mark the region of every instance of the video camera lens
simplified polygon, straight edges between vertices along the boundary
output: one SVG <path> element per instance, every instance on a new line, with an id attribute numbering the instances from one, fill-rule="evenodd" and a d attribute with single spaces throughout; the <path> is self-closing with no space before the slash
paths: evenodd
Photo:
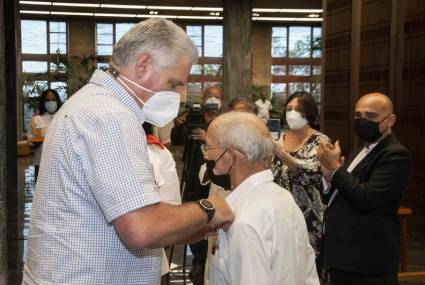
<path id="1" fill-rule="evenodd" d="M 193 103 L 195 104 L 188 104 L 187 106 L 188 110 L 187 119 L 187 123 L 188 128 L 192 129 L 197 128 L 202 128 L 204 125 L 204 117 L 202 107 L 202 105 L 198 103 Z"/>

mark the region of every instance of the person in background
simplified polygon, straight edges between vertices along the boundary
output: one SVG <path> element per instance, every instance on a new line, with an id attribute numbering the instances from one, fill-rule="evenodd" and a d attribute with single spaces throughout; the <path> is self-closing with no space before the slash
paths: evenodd
<path id="1" fill-rule="evenodd" d="M 319 285 L 315 264 L 315 254 L 309 242 L 307 229 L 304 217 L 290 193 L 273 182 L 273 176 L 270 170 L 270 163 L 274 144 L 270 133 L 263 121 L 253 114 L 242 112 L 227 112 L 214 120 L 207 131 L 206 142 L 202 147 L 207 166 L 217 175 L 226 175 L 230 177 L 231 185 L 231 192 L 226 198 L 235 215 L 234 221 L 227 233 L 219 229 L 217 240 L 210 255 L 209 270 L 209 285 L 253 285 L 264 284 L 273 285 L 292 284 Z"/>
<path id="2" fill-rule="evenodd" d="M 283 132 L 280 139 L 275 142 L 274 152 L 275 158 L 272 165 L 275 182 L 282 187 L 289 190 L 303 213 L 306 221 L 309 234 L 310 242 L 318 257 L 320 253 L 322 235 L 323 217 L 325 208 L 321 200 L 321 195 L 323 187 L 322 182 L 322 175 L 320 167 L 320 163 L 317 154 L 317 148 L 321 139 L 328 139 L 325 135 L 321 133 L 314 128 L 318 115 L 318 110 L 317 105 L 312 96 L 306 92 L 296 92 L 289 96 L 285 103 L 285 109 L 286 121 L 289 126 L 289 130 Z M 319 258 L 317 262 L 319 274 L 321 269 Z"/>
<path id="3" fill-rule="evenodd" d="M 174 125 L 173 121 L 170 122 L 161 128 L 159 127 L 153 126 L 153 135 L 158 138 L 163 145 L 172 152 L 173 145 L 172 144 L 170 135 L 171 133 L 171 131 Z"/>
<path id="4" fill-rule="evenodd" d="M 323 197 L 327 205 L 325 215 L 323 260 L 325 266 L 329 268 L 330 278 L 330 285 L 397 285 L 397 274 L 399 270 L 400 252 L 400 228 L 398 211 L 402 194 L 407 185 L 411 166 L 411 156 L 409 151 L 399 143 L 392 129 L 396 122 L 393 105 L 389 97 L 381 93 L 371 93 L 363 96 L 356 103 L 354 115 L 354 131 L 364 144 L 352 152 L 346 161 L 342 156 L 338 140 L 334 145 L 325 140 L 321 141 L 318 150 L 318 154 L 326 184 Z"/>
<path id="5" fill-rule="evenodd" d="M 205 184 L 201 184 L 198 176 L 201 166 L 204 162 L 202 153 L 201 146 L 205 141 L 205 137 L 206 131 L 209 125 L 221 112 L 223 101 L 223 94 L 221 88 L 217 86 L 212 86 L 205 89 L 202 100 L 202 104 L 203 108 L 202 113 L 203 121 L 202 126 L 191 128 L 188 123 L 188 112 L 184 113 L 174 120 L 175 125 L 171 132 L 171 140 L 173 145 L 185 145 L 183 157 L 184 163 L 184 174 L 182 179 L 184 180 L 183 199 L 186 201 L 190 201 L 207 198 L 209 194 L 210 183 Z M 192 267 L 189 273 L 189 279 L 196 285 L 200 285 L 204 284 L 204 273 L 208 247 L 208 243 L 205 238 L 195 243 L 189 245 L 193 256 Z M 211 110 L 207 109 L 207 104 L 215 104 L 215 108 Z"/>
<path id="6" fill-rule="evenodd" d="M 35 168 L 35 178 L 37 179 L 41 157 L 42 148 L 42 144 L 44 140 L 47 129 L 49 125 L 52 120 L 54 115 L 59 109 L 62 105 L 59 95 L 57 91 L 53 89 L 47 89 L 42 92 L 39 99 L 38 110 L 37 114 L 32 117 L 29 130 L 28 136 L 32 145 L 36 149 L 33 161 Z"/>
<path id="7" fill-rule="evenodd" d="M 258 114 L 258 109 L 256 105 L 249 99 L 245 97 L 241 96 L 240 96 L 232 98 L 229 102 L 228 107 L 229 111 L 234 111 L 249 112 L 254 114 Z"/>
<path id="8" fill-rule="evenodd" d="M 161 248 L 179 242 L 210 224 L 228 227 L 233 220 L 233 213 L 223 199 L 217 196 L 176 206 L 161 202 L 152 165 L 149 161 L 146 137 L 142 124 L 146 121 L 161 128 L 177 116 L 181 96 L 173 90 L 186 82 L 192 65 L 197 59 L 197 48 L 184 30 L 169 20 L 153 18 L 141 22 L 132 27 L 114 46 L 109 71 L 95 70 L 89 82 L 66 102 L 55 116 L 48 129 L 42 155 L 39 178 L 36 184 L 30 218 L 28 244 L 28 254 L 24 266 L 23 285 L 36 284 L 86 285 L 95 284 L 135 284 L 146 285 L 159 284 L 161 276 Z"/>
<path id="9" fill-rule="evenodd" d="M 264 91 L 263 90 L 260 94 L 260 99 L 258 99 L 255 103 L 258 109 L 258 116 L 265 121 L 267 121 L 270 117 L 269 111 L 273 108 L 271 103 L 268 99 L 267 93 Z"/>
<path id="10" fill-rule="evenodd" d="M 160 142 L 159 138 L 153 135 L 153 126 L 146 122 L 143 125 L 146 135 L 147 141 L 147 148 L 150 162 L 153 166 L 155 177 L 155 181 L 158 187 L 161 202 L 176 205 L 181 205 L 181 199 L 178 175 L 177 174 L 176 165 L 173 157 L 170 151 Z M 163 276 L 162 280 L 162 284 L 166 284 L 166 278 L 164 277 L 170 270 L 164 248 L 162 251 L 162 268 L 161 275 Z"/>

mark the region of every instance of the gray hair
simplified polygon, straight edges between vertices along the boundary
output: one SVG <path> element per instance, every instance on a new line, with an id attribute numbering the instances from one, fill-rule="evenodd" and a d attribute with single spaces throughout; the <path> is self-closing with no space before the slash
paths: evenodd
<path id="1" fill-rule="evenodd" d="M 210 125 L 209 130 L 217 143 L 223 147 L 232 147 L 246 155 L 247 162 L 268 162 L 272 154 L 274 144 L 270 133 L 263 121 L 254 114 L 242 112 L 228 112 L 216 118 Z"/>
<path id="2" fill-rule="evenodd" d="M 184 55 L 192 59 L 192 63 L 196 63 L 198 54 L 196 46 L 184 30 L 169 20 L 157 18 L 153 18 L 140 22 L 130 29 L 114 46 L 111 58 L 111 64 L 117 66 L 125 66 L 136 61 L 138 54 L 142 52 L 148 53 L 151 57 L 153 66 L 157 69 L 161 69 L 165 67 L 175 66 L 177 57 Z"/>

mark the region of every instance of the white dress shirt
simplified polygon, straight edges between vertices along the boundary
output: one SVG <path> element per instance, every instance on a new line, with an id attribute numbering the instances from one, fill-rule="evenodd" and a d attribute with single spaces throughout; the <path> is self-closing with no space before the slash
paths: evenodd
<path id="1" fill-rule="evenodd" d="M 255 103 L 258 109 L 258 116 L 263 119 L 269 119 L 269 111 L 272 110 L 272 105 L 270 101 L 268 100 L 263 101 L 262 99 L 258 99 Z"/>
<path id="2" fill-rule="evenodd" d="M 152 163 L 155 175 L 155 180 L 158 186 L 159 194 L 162 202 L 175 205 L 181 205 L 181 199 L 179 183 L 177 174 L 175 161 L 171 153 L 167 148 L 163 148 L 158 145 L 154 144 L 148 144 L 148 149 L 147 147 L 150 162 Z M 162 250 L 162 264 L 161 275 L 167 274 L 170 270 L 167 257 L 163 248 Z"/>
<path id="3" fill-rule="evenodd" d="M 290 193 L 273 182 L 273 174 L 269 169 L 252 175 L 240 184 L 226 199 L 235 214 L 235 219 L 228 232 L 219 231 L 214 253 L 211 257 L 209 267 L 209 285 L 241 284 L 246 285 L 279 285 L 286 284 L 290 285 L 319 284 L 315 263 L 315 254 L 309 242 L 307 229 L 303 214 L 295 202 Z"/>
<path id="4" fill-rule="evenodd" d="M 162 148 L 158 145 L 154 144 L 148 144 L 148 151 L 149 159 L 153 166 L 155 177 L 155 182 L 157 183 L 161 200 L 163 202 L 170 204 L 177 205 L 181 204 L 181 199 L 179 179 L 177 174 L 175 161 L 170 151 L 166 147 Z"/>

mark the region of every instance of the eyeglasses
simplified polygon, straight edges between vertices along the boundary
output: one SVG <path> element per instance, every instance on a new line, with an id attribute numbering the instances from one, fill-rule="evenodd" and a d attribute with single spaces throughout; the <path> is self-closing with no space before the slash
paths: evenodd
<path id="1" fill-rule="evenodd" d="M 210 147 L 205 144 L 202 144 L 201 146 L 201 150 L 204 156 L 205 155 L 206 155 L 209 149 L 222 149 L 225 147 L 219 147 L 221 146 L 215 147 Z"/>
<path id="2" fill-rule="evenodd" d="M 220 94 L 206 93 L 205 96 L 207 98 L 216 97 L 214 98 L 221 99 L 222 97 L 222 95 Z"/>

